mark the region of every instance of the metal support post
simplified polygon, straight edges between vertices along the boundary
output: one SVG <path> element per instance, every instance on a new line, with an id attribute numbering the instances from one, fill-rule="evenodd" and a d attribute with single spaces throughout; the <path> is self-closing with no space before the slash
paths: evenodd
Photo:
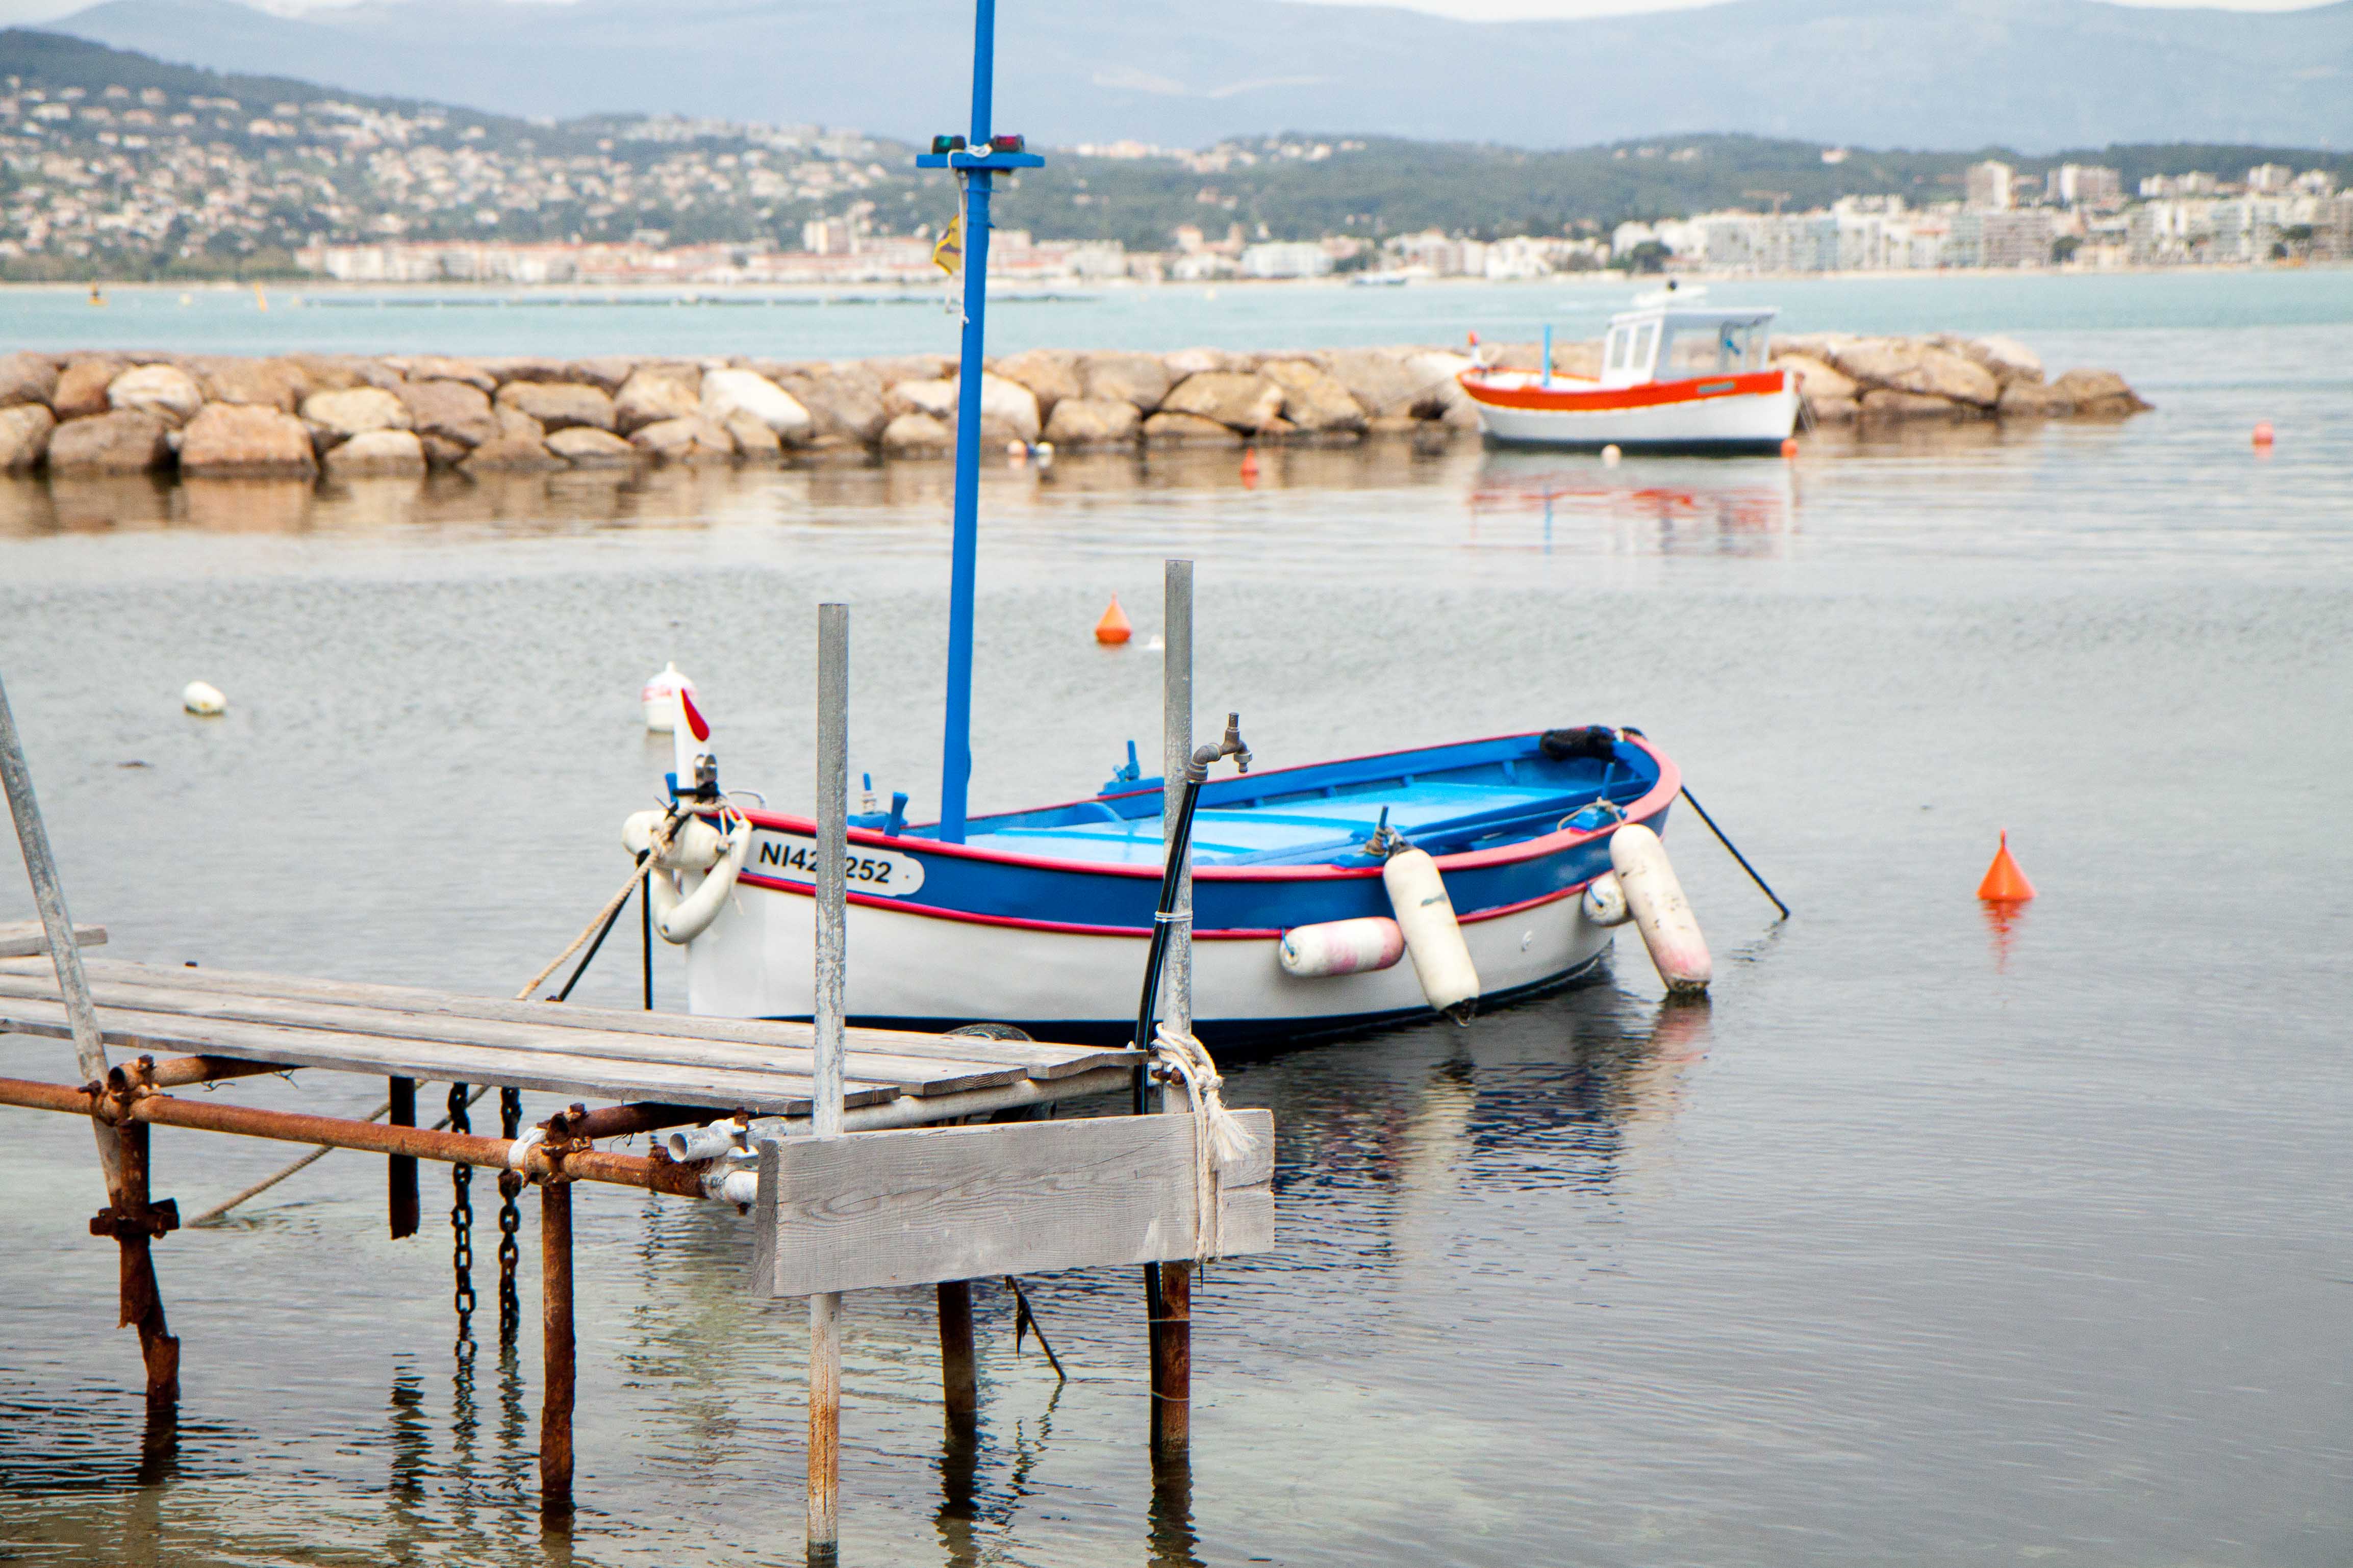
<path id="1" fill-rule="evenodd" d="M 841 1137 L 845 1125 L 844 1075 L 846 977 L 846 844 L 848 797 L 847 739 L 849 606 L 828 603 L 819 606 L 816 837 L 817 846 L 812 1135 Z M 839 1295 L 829 1293 L 809 1297 L 810 1354 L 807 1507 L 807 1556 L 814 1568 L 829 1568 L 839 1556 Z"/>
<path id="2" fill-rule="evenodd" d="M 1150 1372 L 1151 1446 L 1155 1457 L 1184 1453 L 1189 1443 L 1190 1264 L 1174 1262 L 1145 1266 Z M 1178 787 L 1192 753 L 1193 660 L 1193 563 L 1171 559 L 1165 563 L 1164 754 L 1164 843 L 1173 847 L 1177 837 Z M 1191 1022 L 1191 868 L 1189 850 L 1178 868 L 1176 919 L 1169 930 L 1162 1011 L 1170 1030 L 1189 1032 Z M 1171 1110 L 1172 1098 L 1165 1089 L 1149 1098 L 1153 1110 Z"/>
<path id="3" fill-rule="evenodd" d="M 413 1155 L 387 1155 L 389 1229 L 392 1239 L 403 1239 L 416 1235 L 420 1226 L 420 1195 L 417 1161 Z M 416 1127 L 417 1079 L 395 1075 L 389 1079 L 388 1125 Z"/>
<path id="4" fill-rule="evenodd" d="M 562 1514 L 571 1508 L 574 1465 L 573 1422 L 576 1373 L 573 1295 L 572 1183 L 553 1177 L 542 1184 L 543 1318 L 543 1394 L 540 1456 L 543 1513 Z"/>

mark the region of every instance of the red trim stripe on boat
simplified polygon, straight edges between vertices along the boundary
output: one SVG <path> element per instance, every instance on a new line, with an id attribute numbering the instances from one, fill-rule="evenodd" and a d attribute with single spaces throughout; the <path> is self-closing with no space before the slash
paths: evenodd
<path id="1" fill-rule="evenodd" d="M 1785 390 L 1788 372 L 1775 370 L 1731 375 L 1642 384 L 1619 388 L 1583 390 L 1536 385 L 1504 386 L 1489 384 L 1475 370 L 1462 372 L 1458 380 L 1467 394 L 1477 402 L 1501 407 L 1558 412 L 1595 412 L 1700 401 L 1732 395 L 1767 395 Z"/>

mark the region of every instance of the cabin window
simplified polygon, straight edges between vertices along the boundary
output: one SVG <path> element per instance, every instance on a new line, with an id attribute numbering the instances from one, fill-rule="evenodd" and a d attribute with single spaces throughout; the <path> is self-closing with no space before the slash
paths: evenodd
<path id="1" fill-rule="evenodd" d="M 1644 369 L 1650 363 L 1656 329 L 1656 323 L 1643 322 L 1633 329 L 1634 335 L 1628 367 L 1637 371 Z"/>
<path id="2" fill-rule="evenodd" d="M 1617 329 L 1609 333 L 1607 369 L 1613 372 L 1624 369 L 1630 332 L 1624 329 Z"/>

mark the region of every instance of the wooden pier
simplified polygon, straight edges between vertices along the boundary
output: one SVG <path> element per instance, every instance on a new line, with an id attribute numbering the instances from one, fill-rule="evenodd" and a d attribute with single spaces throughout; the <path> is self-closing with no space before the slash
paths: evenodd
<path id="1" fill-rule="evenodd" d="M 489 998 L 419 988 L 84 958 L 106 931 L 71 922 L 4 688 L 0 689 L 0 771 L 41 920 L 0 927 L 0 1034 L 72 1042 L 77 1073 L 68 1082 L 0 1076 L 0 1104 L 89 1118 L 109 1196 L 90 1229 L 121 1247 L 121 1324 L 138 1329 L 152 1412 L 176 1410 L 181 1343 L 170 1331 L 153 1247 L 182 1224 L 174 1201 L 156 1198 L 148 1129 L 163 1125 L 386 1155 L 387 1222 L 396 1239 L 417 1233 L 419 1162 L 450 1164 L 462 1214 L 472 1169 L 500 1173 L 503 1333 L 515 1333 L 513 1205 L 526 1184 L 540 1187 L 543 1296 L 542 1509 L 560 1520 L 572 1507 L 575 1366 L 572 1187 L 586 1181 L 738 1205 L 759 1215 L 753 1290 L 808 1299 L 810 1330 L 807 1542 L 812 1564 L 832 1564 L 839 1546 L 839 1293 L 870 1287 L 937 1287 L 944 1414 L 962 1433 L 978 1417 L 969 1280 L 1093 1265 L 1144 1265 L 1155 1477 L 1187 1476 L 1191 1263 L 1272 1246 L 1272 1123 L 1265 1111 L 1227 1112 L 1189 1026 L 1189 863 L 1179 852 L 1164 878 L 1168 1032 L 1152 1025 L 1159 970 L 1146 983 L 1140 1032 L 1155 1048 L 1071 1047 L 985 1032 L 931 1034 L 848 1027 L 844 1018 L 848 611 L 820 606 L 817 1016 L 809 1023 L 724 1019 Z M 360 1073 L 387 1083 L 384 1121 L 302 1114 L 170 1091 L 259 1073 Z M 1171 563 L 1172 647 L 1187 659 L 1180 689 L 1172 659 L 1169 752 L 1181 763 L 1189 736 L 1189 571 Z M 692 1126 L 677 1159 L 660 1140 L 644 1155 L 597 1147 L 597 1141 Z M 473 1134 L 466 1108 L 489 1088 L 501 1089 L 501 1137 Z M 520 1126 L 522 1090 L 579 1098 L 533 1129 Z M 1108 1095 L 1143 1114 L 1053 1118 L 1058 1105 Z M 445 1126 L 417 1126 L 422 1081 L 449 1084 Z M 456 1237 L 460 1323 L 471 1302 L 470 1226 Z"/>

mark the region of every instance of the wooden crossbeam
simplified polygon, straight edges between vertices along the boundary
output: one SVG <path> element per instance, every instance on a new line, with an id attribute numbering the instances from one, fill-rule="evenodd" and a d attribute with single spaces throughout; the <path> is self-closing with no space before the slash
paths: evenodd
<path id="1" fill-rule="evenodd" d="M 46 957 L 47 952 L 46 934 L 41 922 L 37 921 L 0 922 L 0 958 Z M 100 945 L 108 941 L 106 929 L 101 925 L 77 922 L 74 926 L 75 943 L 79 948 Z"/>

